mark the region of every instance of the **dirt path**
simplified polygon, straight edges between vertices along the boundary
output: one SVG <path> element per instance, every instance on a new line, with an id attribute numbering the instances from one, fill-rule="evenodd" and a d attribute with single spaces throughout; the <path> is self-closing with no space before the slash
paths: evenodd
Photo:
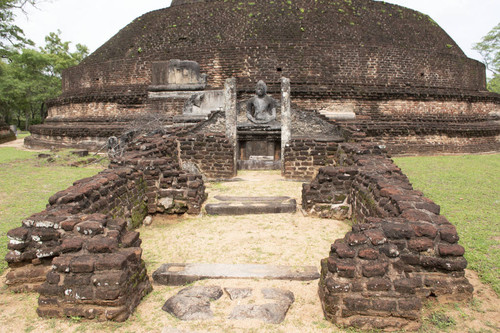
<path id="1" fill-rule="evenodd" d="M 130 319 L 124 323 L 100 323 L 83 321 L 78 318 L 68 319 L 39 319 L 36 314 L 36 294 L 12 294 L 6 290 L 0 291 L 0 332 L 24 331 L 43 332 L 91 332 L 106 331 L 129 332 L 330 332 L 343 332 L 339 328 L 324 320 L 317 292 L 317 282 L 251 280 L 207 280 L 196 282 L 195 285 L 217 285 L 223 287 L 239 288 L 248 287 L 254 290 L 251 299 L 232 301 L 225 295 L 211 305 L 215 316 L 212 320 L 183 322 L 160 310 L 165 301 L 183 288 L 154 285 L 154 291 L 144 299 Z M 306 217 L 300 212 L 293 214 L 274 214 L 235 216 L 208 216 L 156 217 L 151 225 L 140 228 L 144 258 L 150 275 L 163 263 L 245 263 L 291 265 L 312 265 L 318 267 L 321 259 L 328 256 L 330 245 L 335 239 L 342 237 L 351 228 L 344 222 Z M 489 287 L 480 283 L 475 273 L 467 271 L 467 276 L 475 287 L 474 300 L 471 304 L 455 304 L 447 306 L 425 306 L 424 317 L 435 318 L 424 320 L 423 332 L 436 332 L 444 330 L 448 322 L 450 331 L 473 332 L 496 332 L 500 326 L 500 300 Z M 289 196 L 295 198 L 300 206 L 301 182 L 283 181 L 277 171 L 260 172 L 240 172 L 238 181 L 206 184 L 210 202 L 217 195 L 252 196 Z M 232 320 L 226 319 L 236 304 L 260 304 L 264 302 L 259 290 L 268 287 L 282 288 L 293 292 L 296 300 L 290 309 L 284 322 L 278 325 L 267 324 L 254 320 Z M 453 320 L 449 322 L 436 315 L 442 312 Z"/>
<path id="2" fill-rule="evenodd" d="M 7 147 L 17 148 L 17 149 L 25 151 L 31 151 L 35 152 L 39 151 L 43 151 L 45 150 L 34 149 L 30 149 L 25 147 L 24 144 L 24 138 L 20 138 L 13 141 L 8 142 L 1 144 L 0 143 L 0 148 Z"/>

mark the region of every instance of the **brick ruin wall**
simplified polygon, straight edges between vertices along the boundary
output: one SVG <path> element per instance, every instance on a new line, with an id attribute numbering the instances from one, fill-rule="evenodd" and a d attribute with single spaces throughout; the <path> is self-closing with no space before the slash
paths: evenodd
<path id="1" fill-rule="evenodd" d="M 0 144 L 7 142 L 12 141 L 16 139 L 16 135 L 11 131 L 8 125 L 9 124 L 6 124 L 1 115 L 0 117 Z"/>
<path id="2" fill-rule="evenodd" d="M 195 136 L 183 137 L 179 138 L 180 158 L 184 163 L 190 163 L 195 165 L 207 178 L 215 180 L 229 179 L 236 175 L 234 173 L 235 168 L 234 163 L 234 147 L 224 135 L 208 134 L 198 134 Z"/>
<path id="3" fill-rule="evenodd" d="M 10 269 L 7 275 L 7 285 L 13 290 L 35 290 L 40 293 L 37 312 L 40 316 L 51 317 L 75 316 L 120 321 L 127 319 L 145 294 L 152 289 L 142 257 L 141 242 L 138 232 L 131 230 L 141 224 L 145 215 L 159 212 L 175 214 L 185 212 L 195 214 L 200 212 L 202 203 L 205 199 L 205 189 L 201 174 L 195 174 L 182 170 L 179 163 L 178 143 L 175 139 L 158 136 L 143 137 L 127 148 L 122 157 L 114 159 L 108 169 L 95 176 L 75 182 L 73 186 L 52 196 L 46 209 L 24 220 L 21 227 L 8 231 L 9 251 L 6 257 Z"/>
<path id="4" fill-rule="evenodd" d="M 198 213 L 205 196 L 202 174 L 183 171 L 184 163 L 191 163 L 208 177 L 217 179 L 234 176 L 231 146 L 223 135 L 198 133 L 194 136 L 172 137 L 165 135 L 146 136 L 129 145 L 122 157 L 114 159 L 109 169 L 95 176 L 75 182 L 73 186 L 50 197 L 47 209 L 23 221 L 23 226 L 8 232 L 10 253 L 6 256 L 10 269 L 6 281 L 13 290 L 35 289 L 40 293 L 38 315 L 53 317 L 76 316 L 121 321 L 127 318 L 143 296 L 151 288 L 141 256 L 139 234 L 126 226 L 138 226 L 146 214 L 163 213 Z M 304 184 L 302 201 L 304 210 L 325 217 L 345 218 L 352 214 L 356 223 L 345 237 L 334 242 L 329 257 L 323 261 L 319 292 L 326 317 L 335 323 L 365 328 L 412 329 L 418 328 L 422 303 L 428 297 L 435 296 L 442 300 L 460 300 L 471 298 L 472 288 L 463 275 L 466 264 L 455 227 L 440 215 L 438 206 L 413 189 L 408 180 L 379 147 L 366 143 L 342 143 L 321 139 L 293 138 L 285 153 L 285 160 L 296 162 L 285 165 L 285 175 L 290 178 L 306 178 L 317 172 L 311 184 Z"/>
<path id="5" fill-rule="evenodd" d="M 317 173 L 320 167 L 326 166 L 334 164 L 335 156 L 337 152 L 338 142 L 334 140 L 322 139 L 293 138 L 285 147 L 284 158 L 283 176 L 288 179 L 301 180 L 311 180 Z"/>
<path id="6" fill-rule="evenodd" d="M 444 217 L 440 215 L 440 207 L 414 189 L 404 174 L 378 146 L 367 144 L 340 144 L 335 155 L 335 166 L 322 167 L 312 183 L 303 185 L 302 200 L 303 209 L 318 216 L 342 218 L 351 215 L 355 223 L 344 238 L 335 240 L 331 247 L 330 256 L 321 262 L 321 276 L 319 284 L 319 293 L 326 318 L 334 323 L 366 329 L 417 329 L 420 325 L 420 311 L 423 303 L 430 297 L 437 297 L 441 302 L 469 300 L 472 296 L 473 288 L 463 274 L 468 262 L 463 258 L 464 248 L 457 244 L 459 238 L 455 227 Z"/>

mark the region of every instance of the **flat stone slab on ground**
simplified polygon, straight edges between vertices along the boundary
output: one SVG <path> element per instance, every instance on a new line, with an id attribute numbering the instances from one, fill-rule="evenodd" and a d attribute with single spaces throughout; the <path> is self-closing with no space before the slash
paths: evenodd
<path id="1" fill-rule="evenodd" d="M 267 288 L 262 290 L 265 299 L 272 299 L 278 301 L 275 303 L 269 303 L 258 305 L 253 304 L 239 305 L 234 308 L 229 317 L 229 319 L 239 320 L 252 319 L 256 319 L 275 324 L 279 324 L 284 320 L 288 310 L 295 300 L 294 295 L 291 291 L 274 288 Z"/>
<path id="2" fill-rule="evenodd" d="M 228 201 L 249 202 L 262 202 L 262 201 L 266 202 L 283 201 L 289 200 L 292 198 L 285 196 L 268 196 L 256 197 L 234 196 L 222 196 L 216 195 L 218 196 L 214 196 L 214 198 L 220 201 Z"/>
<path id="3" fill-rule="evenodd" d="M 194 286 L 192 287 L 184 288 L 175 295 L 169 298 L 162 307 L 163 310 L 182 320 L 200 320 L 212 318 L 213 314 L 210 307 L 210 301 L 219 299 L 224 294 L 220 286 L 209 286 L 205 287 L 201 286 Z"/>
<path id="4" fill-rule="evenodd" d="M 320 275 L 316 267 L 312 266 L 301 266 L 297 267 L 254 264 L 179 264 L 171 263 L 169 264 L 164 264 L 153 273 L 153 278 L 156 283 L 164 285 L 182 285 L 203 279 L 228 279 L 251 278 L 306 281 L 319 279 Z"/>
<path id="5" fill-rule="evenodd" d="M 215 198 L 223 202 L 220 203 L 211 203 L 206 205 L 205 208 L 207 214 L 214 215 L 235 215 L 258 214 L 287 213 L 296 213 L 296 200 L 289 197 L 240 197 L 216 196 Z"/>

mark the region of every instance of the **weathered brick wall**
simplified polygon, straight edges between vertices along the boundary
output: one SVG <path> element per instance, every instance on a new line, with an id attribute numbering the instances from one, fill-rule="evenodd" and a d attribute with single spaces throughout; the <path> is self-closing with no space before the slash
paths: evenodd
<path id="1" fill-rule="evenodd" d="M 110 165 L 111 168 L 126 166 L 131 166 L 137 169 L 142 170 L 146 184 L 147 210 L 152 214 L 157 212 L 173 214 L 174 213 L 178 214 L 185 213 L 195 214 L 200 212 L 202 203 L 205 199 L 204 186 L 201 174 L 192 174 L 181 169 L 180 161 L 179 143 L 176 138 L 170 138 L 166 136 L 155 135 L 142 137 L 130 144 L 122 157 L 116 158 Z"/>
<path id="2" fill-rule="evenodd" d="M 15 134 L 11 131 L 8 125 L 8 123 L 7 125 L 1 116 L 0 117 L 0 144 L 3 143 L 11 141 L 16 139 L 16 138 Z"/>
<path id="3" fill-rule="evenodd" d="M 7 283 L 13 290 L 37 290 L 40 294 L 37 312 L 40 316 L 55 317 L 75 316 L 120 321 L 126 320 L 151 287 L 143 260 L 139 233 L 131 230 L 141 224 L 146 214 L 159 212 L 173 214 L 198 213 L 205 198 L 205 188 L 200 174 L 192 174 L 180 169 L 178 143 L 174 138 L 158 135 L 140 137 L 128 146 L 121 157 L 114 159 L 109 168 L 95 176 L 77 181 L 71 187 L 52 196 L 46 209 L 24 220 L 22 226 L 8 232 L 10 251 L 6 257 L 10 270 L 7 276 Z"/>
<path id="4" fill-rule="evenodd" d="M 121 60 L 106 61 L 86 67 L 81 66 L 77 66 L 64 70 L 62 86 L 63 88 L 63 96 L 73 96 L 78 95 L 78 92 L 87 89 L 92 89 L 101 93 L 111 92 L 121 86 L 123 91 L 138 90 L 136 89 L 150 84 L 151 76 L 151 62 L 138 59 L 119 59 Z M 86 96 L 89 90 L 87 90 Z"/>
<path id="5" fill-rule="evenodd" d="M 55 120 L 84 121 L 85 119 L 92 120 L 92 119 L 104 121 L 111 119 L 118 119 L 138 117 L 147 113 L 144 105 L 139 105 L 135 108 L 128 104 L 124 104 L 109 102 L 90 102 L 88 103 L 72 103 L 59 105 L 55 105 L 49 108 L 48 115 L 49 120 Z"/>
<path id="6" fill-rule="evenodd" d="M 76 81 L 75 86 L 100 85 L 99 73 L 120 68 L 130 79 L 124 81 L 131 82 L 149 68 L 148 60 L 169 60 L 164 58 L 167 53 L 170 59 L 183 58 L 189 53 L 190 59 L 200 63 L 202 71 L 208 74 L 209 85 L 221 88 L 226 77 L 235 76 L 243 80 L 245 86 L 252 87 L 254 83 L 252 78 L 258 77 L 270 82 L 278 82 L 281 76 L 291 77 L 292 91 L 313 90 L 319 86 L 389 86 L 405 88 L 435 87 L 446 89 L 478 90 L 485 87 L 484 66 L 478 62 L 467 58 L 452 39 L 444 33 L 440 27 L 424 15 L 402 7 L 365 0 L 354 1 L 350 4 L 345 2 L 314 2 L 299 0 L 291 6 L 285 2 L 258 1 L 253 3 L 240 3 L 233 1 L 214 1 L 181 6 L 175 6 L 146 14 L 131 23 L 85 60 L 80 68 L 97 66 L 88 70 L 94 75 L 66 74 Z"/>
<path id="7" fill-rule="evenodd" d="M 469 300 L 472 296 L 472 287 L 464 275 L 467 262 L 463 256 L 464 248 L 456 243 L 459 239 L 455 227 L 444 217 L 439 215 L 440 207 L 413 189 L 407 178 L 377 146 L 356 144 L 341 144 L 335 161 L 341 166 L 322 168 L 313 182 L 303 185 L 303 209 L 321 214 L 328 205 L 334 210 L 349 203 L 356 223 L 344 238 L 336 240 L 332 245 L 329 257 L 323 260 L 319 291 L 325 315 L 331 321 L 339 324 L 368 329 L 417 329 L 420 325 L 420 311 L 424 300 L 432 296 L 444 301 Z"/>
<path id="8" fill-rule="evenodd" d="M 151 288 L 141 256 L 139 233 L 127 229 L 127 220 L 142 220 L 145 213 L 144 199 L 145 185 L 140 173 L 130 168 L 121 168 L 102 172 L 96 176 L 78 181 L 71 187 L 52 196 L 47 209 L 24 220 L 22 226 L 8 232 L 10 252 L 5 256 L 10 269 L 7 275 L 6 283 L 12 290 L 37 290 L 40 294 L 37 312 L 40 316 L 55 317 L 77 316 L 121 321 L 126 319 L 137 305 L 139 301 Z"/>
<path id="9" fill-rule="evenodd" d="M 180 151 L 180 157 L 183 162 L 189 162 L 194 163 L 205 176 L 211 179 L 228 179 L 235 176 L 234 155 L 234 147 L 224 135 L 220 134 L 198 134 L 195 136 L 179 137 Z"/>
<path id="10" fill-rule="evenodd" d="M 283 177 L 290 179 L 298 179 L 309 180 L 313 178 L 320 167 L 334 164 L 334 155 L 336 154 L 338 147 L 338 141 L 329 139 L 316 139 L 294 138 L 286 145 L 284 155 L 284 170 Z"/>

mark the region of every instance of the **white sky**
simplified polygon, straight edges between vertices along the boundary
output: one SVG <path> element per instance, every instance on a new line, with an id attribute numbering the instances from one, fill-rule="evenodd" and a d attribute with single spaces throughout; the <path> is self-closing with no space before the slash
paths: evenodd
<path id="1" fill-rule="evenodd" d="M 31 39 L 39 46 L 44 45 L 44 37 L 57 29 L 62 30 L 62 40 L 87 45 L 92 52 L 109 39 L 121 29 L 137 17 L 149 11 L 170 6 L 170 0 L 42 0 L 37 9 L 29 9 L 27 16 L 21 13 L 17 15 L 17 23 L 24 31 L 26 36 Z M 434 19 L 457 43 L 468 56 L 481 61 L 480 55 L 472 49 L 472 45 L 478 41 L 500 22 L 500 0 L 386 0 L 386 2 L 397 4 L 420 11 Z"/>

